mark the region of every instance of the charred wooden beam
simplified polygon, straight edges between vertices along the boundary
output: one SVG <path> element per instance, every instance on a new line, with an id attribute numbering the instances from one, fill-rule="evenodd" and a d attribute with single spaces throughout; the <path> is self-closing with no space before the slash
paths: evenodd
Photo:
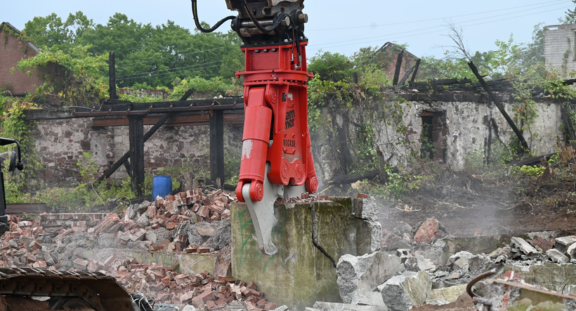
<path id="1" fill-rule="evenodd" d="M 98 182 L 103 180 L 111 176 L 119 167 L 123 165 L 123 163 L 129 159 L 131 155 L 131 151 L 124 154 L 119 160 L 112 165 L 109 169 L 105 171 L 103 175 L 98 178 Z M 165 114 L 143 137 L 143 141 L 145 142 L 161 127 L 170 116 L 170 114 Z"/>
<path id="2" fill-rule="evenodd" d="M 184 115 L 180 114 L 170 114 L 170 117 L 166 120 L 165 125 L 170 127 L 189 126 L 204 126 L 209 125 L 210 114 L 207 113 L 203 114 Z M 92 127 L 128 126 L 128 119 L 124 117 L 116 117 L 112 118 L 95 118 L 92 123 Z M 236 113 L 228 112 L 224 114 L 224 124 L 244 124 L 244 113 Z M 165 115 L 150 116 L 144 118 L 144 125 L 154 125 Z"/>
<path id="3" fill-rule="evenodd" d="M 210 168 L 211 178 L 216 184 L 220 189 L 224 183 L 224 116 L 223 111 L 213 111 L 210 117 Z"/>
<path id="4" fill-rule="evenodd" d="M 479 73 L 477 68 L 472 61 L 468 63 L 468 64 L 474 74 L 478 79 L 480 83 L 484 89 L 488 94 L 490 98 L 495 104 L 510 126 L 513 130 L 517 137 L 523 149 L 523 152 L 529 152 L 530 149 L 522 133 L 515 124 L 514 122 L 505 110 L 503 105 L 500 101 L 492 92 L 486 83 L 484 79 Z"/>
<path id="5" fill-rule="evenodd" d="M 395 72 L 393 80 L 393 85 L 395 86 L 398 84 L 401 68 L 402 63 L 403 59 L 404 51 L 403 49 L 398 55 L 396 65 Z"/>
<path id="6" fill-rule="evenodd" d="M 421 61 L 421 59 L 418 59 L 416 62 L 415 69 L 411 79 L 411 82 L 414 82 L 418 72 Z"/>
<path id="7" fill-rule="evenodd" d="M 134 192 L 138 197 L 143 195 L 144 178 L 145 176 L 144 167 L 144 131 L 143 118 L 136 116 L 129 116 L 129 130 L 130 152 L 131 163 L 130 163 L 132 183 L 132 187 Z"/>
<path id="8" fill-rule="evenodd" d="M 573 143 L 576 141 L 576 135 L 574 125 L 572 121 L 570 112 L 568 106 L 565 104 L 560 104 L 561 110 L 561 114 L 562 120 L 567 131 L 570 142 Z"/>

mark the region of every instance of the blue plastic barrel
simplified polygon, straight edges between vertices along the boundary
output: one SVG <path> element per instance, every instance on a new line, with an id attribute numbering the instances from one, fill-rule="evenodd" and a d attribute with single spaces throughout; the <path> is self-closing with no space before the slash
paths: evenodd
<path id="1" fill-rule="evenodd" d="M 172 181 L 171 177 L 167 176 L 160 175 L 155 177 L 154 176 L 152 189 L 153 197 L 152 199 L 154 200 L 159 196 L 163 198 L 170 194 L 172 190 Z"/>

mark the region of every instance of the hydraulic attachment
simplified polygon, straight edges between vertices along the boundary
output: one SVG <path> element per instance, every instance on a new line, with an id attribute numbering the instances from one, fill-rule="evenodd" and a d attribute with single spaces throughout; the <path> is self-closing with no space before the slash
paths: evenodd
<path id="1" fill-rule="evenodd" d="M 245 71 L 235 74 L 244 78 L 244 92 L 245 116 L 240 174 L 236 193 L 239 201 L 246 202 L 254 225 L 257 240 L 261 251 L 269 255 L 276 253 L 277 249 L 272 242 L 271 233 L 277 219 L 274 213 L 274 202 L 279 198 L 289 198 L 301 196 L 303 192 L 314 193 L 318 191 L 318 182 L 315 171 L 308 125 L 308 81 L 314 76 L 307 71 L 306 48 L 308 41 L 304 34 L 304 26 L 309 18 L 302 12 L 305 0 L 226 0 L 227 7 L 238 12 L 238 16 L 228 16 L 209 29 L 202 28 L 198 19 L 196 0 L 192 0 L 193 14 L 196 25 L 202 32 L 211 32 L 227 20 L 232 20 L 232 29 L 237 32 L 243 42 L 242 49 L 245 55 Z"/>

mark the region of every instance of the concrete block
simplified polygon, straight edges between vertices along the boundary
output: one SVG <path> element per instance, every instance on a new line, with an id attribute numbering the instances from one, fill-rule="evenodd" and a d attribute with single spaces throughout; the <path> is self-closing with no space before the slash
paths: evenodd
<path id="1" fill-rule="evenodd" d="M 262 255 L 254 236 L 254 229 L 246 204 L 237 203 L 231 205 L 232 243 L 232 271 L 235 278 L 248 282 L 255 281 L 259 290 L 266 293 L 266 297 L 279 305 L 286 305 L 292 310 L 301 310 L 317 301 L 340 301 L 336 270 L 329 259 L 320 252 L 312 243 L 312 220 L 309 204 L 296 204 L 289 207 L 281 204 L 275 205 L 275 217 L 279 220 L 272 232 L 272 241 L 279 250 L 274 256 Z M 366 221 L 355 217 L 352 212 L 352 198 L 332 198 L 332 202 L 321 202 L 315 206 L 317 225 L 317 242 L 337 261 L 345 254 L 360 256 L 371 252 L 373 226 Z"/>
<path id="2" fill-rule="evenodd" d="M 337 273 L 338 277 L 337 282 L 339 289 L 340 296 L 343 302 L 351 304 L 358 304 L 360 295 L 364 297 L 368 295 L 361 293 L 371 292 L 379 285 L 381 285 L 393 276 L 405 269 L 399 257 L 384 253 L 378 252 L 376 253 L 368 254 L 358 257 L 347 254 L 342 256 L 339 261 L 337 267 Z"/>
<path id="3" fill-rule="evenodd" d="M 409 311 L 414 306 L 424 304 L 429 293 L 432 289 L 432 282 L 428 273 L 422 271 L 417 273 L 413 272 L 406 272 L 402 275 L 394 276 L 385 283 L 378 287 L 385 304 L 390 311 Z"/>

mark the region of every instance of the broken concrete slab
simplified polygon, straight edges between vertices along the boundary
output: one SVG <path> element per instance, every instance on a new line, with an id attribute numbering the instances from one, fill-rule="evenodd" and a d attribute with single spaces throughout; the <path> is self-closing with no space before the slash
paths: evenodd
<path id="1" fill-rule="evenodd" d="M 551 259 L 553 261 L 557 263 L 567 263 L 571 260 L 569 258 L 558 250 L 556 249 L 551 249 L 546 252 L 546 253 Z"/>
<path id="2" fill-rule="evenodd" d="M 381 307 L 365 305 L 356 305 L 339 303 L 329 302 L 317 302 L 313 305 L 312 309 L 316 310 L 327 311 L 385 311 L 389 310 L 385 307 Z"/>
<path id="3" fill-rule="evenodd" d="M 518 237 L 513 237 L 512 236 L 511 241 L 512 246 L 518 248 L 523 254 L 528 255 L 535 255 L 539 253 L 536 249 L 522 238 Z"/>
<path id="4" fill-rule="evenodd" d="M 569 247 L 575 243 L 576 243 L 576 236 L 566 236 L 564 237 L 559 237 L 555 239 L 555 243 L 554 247 L 562 253 L 566 253 Z"/>
<path id="5" fill-rule="evenodd" d="M 413 306 L 417 306 L 425 303 L 429 293 L 432 289 L 432 282 L 428 273 L 422 271 L 417 273 L 408 271 L 403 273 L 402 275 L 394 276 L 386 282 L 378 287 L 385 304 L 390 311 L 409 311 Z"/>
<path id="6" fill-rule="evenodd" d="M 576 259 L 576 243 L 574 244 L 573 244 L 569 247 L 568 248 L 566 252 L 570 257 L 572 260 Z"/>
<path id="7" fill-rule="evenodd" d="M 339 261 L 337 267 L 337 280 L 340 296 L 343 302 L 350 304 L 358 304 L 359 297 L 365 292 L 372 292 L 377 286 L 382 284 L 399 272 L 404 271 L 404 266 L 399 257 L 381 252 L 369 254 L 361 256 L 355 256 L 347 254 L 342 256 Z"/>

